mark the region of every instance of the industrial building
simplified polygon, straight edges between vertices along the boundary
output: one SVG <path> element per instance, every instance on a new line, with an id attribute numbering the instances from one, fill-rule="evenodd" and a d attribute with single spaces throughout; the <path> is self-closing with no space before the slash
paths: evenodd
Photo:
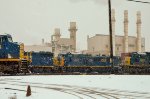
<path id="1" fill-rule="evenodd" d="M 54 33 L 51 37 L 52 51 L 56 55 L 60 53 L 72 52 L 76 52 L 76 30 L 77 32 L 76 22 L 70 22 L 70 26 L 68 30 L 70 33 L 70 38 L 61 38 L 61 35 L 59 27 L 58 29 L 57 27 L 54 31 Z"/>
<path id="2" fill-rule="evenodd" d="M 44 39 L 43 38 L 41 44 L 35 45 L 26 45 L 24 46 L 24 50 L 27 52 L 33 52 L 31 51 L 38 52 L 42 52 L 40 51 L 48 52 L 52 52 L 52 50 L 51 43 L 45 42 L 44 43 Z"/>
<path id="3" fill-rule="evenodd" d="M 137 37 L 132 36 L 128 36 L 128 12 L 126 9 L 124 12 L 124 36 L 115 35 L 115 24 L 116 20 L 115 19 L 115 11 L 113 8 L 112 13 L 112 35 L 113 51 L 114 55 L 120 56 L 121 53 L 136 52 L 144 52 L 145 50 L 145 38 L 142 38 L 141 35 L 141 13 L 139 10 L 137 13 L 137 23 L 136 21 L 137 29 Z M 87 51 L 84 51 L 84 53 L 93 54 L 99 54 L 110 55 L 110 37 L 109 35 L 97 34 L 95 36 L 91 37 L 87 36 Z"/>
<path id="4" fill-rule="evenodd" d="M 51 47 L 52 46 L 42 45 L 25 45 L 25 51 L 28 52 L 33 52 L 31 51 L 38 52 L 42 52 L 40 51 L 48 52 L 52 52 Z"/>
<path id="5" fill-rule="evenodd" d="M 122 54 L 120 53 L 137 52 L 144 52 L 145 50 L 145 38 L 141 37 L 141 23 L 142 25 L 141 18 L 141 13 L 139 10 L 137 13 L 137 20 L 136 24 L 137 28 L 136 31 L 137 36 L 129 36 L 128 33 L 128 22 L 129 24 L 128 16 L 128 12 L 126 9 L 124 12 L 124 22 L 123 20 L 124 28 L 124 36 L 116 35 L 115 30 L 115 21 L 116 23 L 115 15 L 115 11 L 116 10 L 112 9 L 112 18 L 111 16 L 112 22 L 112 35 L 113 51 L 114 55 L 120 56 Z M 51 42 L 45 43 L 43 38 L 42 40 L 42 44 L 41 45 L 37 45 L 25 46 L 25 51 L 46 51 L 53 52 L 56 56 L 60 53 L 65 53 L 69 52 L 73 53 L 76 52 L 76 35 L 77 29 L 76 22 L 70 22 L 70 26 L 68 30 L 70 33 L 70 38 L 63 38 L 61 37 L 60 28 L 55 28 L 54 31 L 53 35 L 51 35 Z M 96 36 L 91 37 L 87 36 L 87 50 L 82 51 L 82 53 L 87 54 L 91 54 L 95 55 L 99 54 L 104 55 L 110 55 L 110 37 L 109 35 L 99 34 L 94 35 Z"/>
<path id="6" fill-rule="evenodd" d="M 59 30 L 59 28 L 55 28 L 54 31 L 53 35 L 51 35 L 51 42 L 44 42 L 44 39 L 42 39 L 42 44 L 36 45 L 25 45 L 25 51 L 29 52 L 31 51 L 38 52 L 42 51 L 51 52 L 55 53 L 56 57 L 59 53 L 63 53 L 72 52 L 72 53 L 76 52 L 76 30 L 77 32 L 76 22 L 70 22 L 70 26 L 68 30 L 70 33 L 70 38 L 61 38 L 60 28 Z"/>
<path id="7" fill-rule="evenodd" d="M 97 34 L 96 35 L 90 38 L 88 38 L 88 51 L 85 52 L 89 54 L 95 54 L 93 55 L 98 54 L 109 55 L 110 53 L 110 46 L 109 35 Z M 120 54 L 125 52 L 124 40 L 124 36 L 120 36 L 116 35 L 115 38 L 116 43 L 115 46 L 115 50 L 114 55 L 120 56 Z M 133 36 L 128 36 L 128 42 L 129 40 L 128 48 L 128 52 L 137 52 L 137 38 Z M 142 43 L 141 48 L 142 46 L 142 52 L 146 51 L 145 50 L 145 40 L 146 39 L 142 38 Z"/>

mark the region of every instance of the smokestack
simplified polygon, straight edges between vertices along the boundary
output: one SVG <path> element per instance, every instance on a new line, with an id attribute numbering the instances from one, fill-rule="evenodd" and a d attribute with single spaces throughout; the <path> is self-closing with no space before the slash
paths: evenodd
<path id="1" fill-rule="evenodd" d="M 61 35 L 60 32 L 60 28 L 56 28 L 55 27 L 54 32 L 53 38 L 54 36 L 53 40 L 55 41 L 58 41 L 59 40 Z"/>
<path id="2" fill-rule="evenodd" d="M 60 28 L 55 28 L 54 33 L 56 36 L 61 36 L 60 33 Z"/>
<path id="3" fill-rule="evenodd" d="M 76 30 L 77 32 L 76 22 L 70 22 L 70 26 L 68 30 L 70 31 L 70 38 L 73 42 L 72 50 L 75 52 L 76 50 Z"/>
<path id="4" fill-rule="evenodd" d="M 115 16 L 115 9 L 112 9 L 111 13 L 112 15 L 111 19 L 112 21 L 112 35 L 113 47 L 113 51 L 114 57 L 116 55 L 115 50 L 116 49 L 115 46 L 115 21 L 116 23 Z"/>
<path id="5" fill-rule="evenodd" d="M 53 41 L 53 35 L 51 35 L 51 41 Z"/>
<path id="6" fill-rule="evenodd" d="M 128 53 L 128 22 L 129 24 L 128 17 L 128 10 L 125 10 L 124 13 L 124 52 L 127 53 Z"/>
<path id="7" fill-rule="evenodd" d="M 88 34 L 87 37 L 87 49 L 89 49 L 89 44 L 88 41 L 89 43 L 89 38 L 90 38 Z"/>
<path id="8" fill-rule="evenodd" d="M 140 52 L 141 52 L 141 23 L 142 25 L 141 18 L 141 12 L 139 11 L 137 11 L 137 24 L 136 22 L 137 26 L 137 51 Z"/>
<path id="9" fill-rule="evenodd" d="M 89 35 L 87 35 L 87 39 L 89 39 Z"/>
<path id="10" fill-rule="evenodd" d="M 42 39 L 42 45 L 44 45 L 44 39 Z"/>

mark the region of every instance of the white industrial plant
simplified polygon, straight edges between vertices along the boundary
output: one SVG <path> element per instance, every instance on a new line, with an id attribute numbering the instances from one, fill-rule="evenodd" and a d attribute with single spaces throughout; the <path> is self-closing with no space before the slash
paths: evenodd
<path id="1" fill-rule="evenodd" d="M 145 38 L 142 38 L 141 35 L 141 13 L 139 10 L 137 13 L 137 23 L 136 21 L 137 29 L 137 37 L 133 36 L 129 36 L 128 33 L 128 22 L 129 24 L 128 16 L 128 12 L 126 9 L 124 12 L 124 23 L 123 21 L 124 27 L 124 36 L 115 35 L 115 21 L 116 23 L 115 16 L 115 11 L 113 8 L 112 13 L 112 33 L 113 47 L 113 51 L 114 55 L 120 56 L 121 53 L 136 52 L 144 52 L 145 50 Z M 84 51 L 84 53 L 93 54 L 100 54 L 109 55 L 110 53 L 110 37 L 109 35 L 97 34 L 95 36 L 91 37 L 87 36 L 87 51 Z"/>
<path id="2" fill-rule="evenodd" d="M 136 25 L 137 33 L 136 31 L 137 36 L 129 36 L 128 30 L 128 25 L 129 21 L 128 16 L 128 10 L 125 10 L 124 13 L 124 22 L 123 20 L 124 28 L 124 36 L 116 35 L 115 26 L 116 21 L 115 16 L 115 11 L 116 10 L 112 9 L 112 18 L 111 16 L 112 22 L 112 34 L 113 48 L 113 52 L 115 56 L 119 56 L 122 54 L 120 53 L 137 52 L 144 52 L 145 50 L 145 38 L 141 37 L 141 23 L 142 25 L 141 18 L 141 12 L 139 11 L 137 11 L 137 20 Z M 77 48 L 75 47 L 77 46 L 76 43 L 77 39 L 76 35 L 77 29 L 76 22 L 70 22 L 70 26 L 68 30 L 70 33 L 70 38 L 61 38 L 60 28 L 55 28 L 54 31 L 53 35 L 51 35 L 51 42 L 45 43 L 43 38 L 42 40 L 42 44 L 40 45 L 25 46 L 25 50 L 28 51 L 48 51 L 52 52 L 56 55 L 58 55 L 60 53 L 65 53 L 70 52 L 75 53 Z M 110 37 L 109 35 L 99 34 L 94 35 L 96 36 L 91 37 L 87 36 L 87 49 L 83 51 L 82 52 L 82 53 L 96 55 L 100 54 L 101 55 L 110 55 Z"/>
<path id="3" fill-rule="evenodd" d="M 58 28 L 55 29 L 54 33 L 51 37 L 52 51 L 53 52 L 57 55 L 57 54 L 61 53 L 72 52 L 76 52 L 76 30 L 77 32 L 76 22 L 70 22 L 70 26 L 68 30 L 69 30 L 70 34 L 70 38 L 61 38 L 60 29 Z"/>

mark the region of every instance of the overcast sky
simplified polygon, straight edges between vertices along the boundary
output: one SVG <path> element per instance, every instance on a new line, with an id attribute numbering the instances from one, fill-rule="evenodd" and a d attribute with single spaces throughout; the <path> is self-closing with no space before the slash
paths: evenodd
<path id="1" fill-rule="evenodd" d="M 22 42 L 27 45 L 37 44 L 41 44 L 41 39 L 44 38 L 46 42 L 50 42 L 51 36 L 54 32 L 54 28 L 60 28 L 61 30 L 62 37 L 69 37 L 68 26 L 69 28 L 69 22 L 72 21 L 76 21 L 77 23 L 78 28 L 77 37 L 77 49 L 86 49 L 87 47 L 87 35 L 92 36 L 96 34 L 109 34 L 108 21 L 108 9 L 107 0 L 0 0 L 0 33 L 8 33 L 12 35 L 14 40 L 15 41 Z M 116 34 L 119 35 L 124 35 L 123 28 L 123 16 L 124 10 L 129 10 L 129 35 L 134 36 L 136 36 L 136 11 L 141 11 L 142 15 L 142 36 L 145 37 L 146 41 L 146 51 L 150 50 L 150 44 L 149 46 L 150 38 L 150 4 L 144 4 L 126 1 L 127 0 L 111 0 L 112 2 L 112 6 L 116 11 Z M 150 1 L 150 0 L 141 0 L 144 1 Z"/>

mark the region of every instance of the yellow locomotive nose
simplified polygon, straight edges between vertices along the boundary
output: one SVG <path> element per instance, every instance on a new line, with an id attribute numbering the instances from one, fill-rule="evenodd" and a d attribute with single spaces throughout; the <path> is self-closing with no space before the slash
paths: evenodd
<path id="1" fill-rule="evenodd" d="M 25 58 L 24 55 L 24 44 L 22 42 L 20 45 L 20 59 L 24 59 Z"/>
<path id="2" fill-rule="evenodd" d="M 64 57 L 61 57 L 59 60 L 58 57 L 55 57 L 53 60 L 53 64 L 56 66 L 64 66 L 65 61 Z"/>

